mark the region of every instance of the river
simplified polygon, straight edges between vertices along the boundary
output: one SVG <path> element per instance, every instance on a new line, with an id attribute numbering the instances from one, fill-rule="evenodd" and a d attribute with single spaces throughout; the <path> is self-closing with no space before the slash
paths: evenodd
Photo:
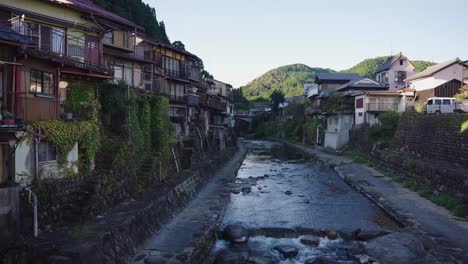
<path id="1" fill-rule="evenodd" d="M 341 258 L 337 249 L 343 244 L 350 243 L 340 238 L 331 241 L 322 236 L 319 247 L 311 247 L 304 245 L 300 241 L 303 234 L 299 231 L 296 237 L 284 234 L 285 229 L 303 230 L 303 233 L 324 229 L 350 232 L 358 228 L 366 230 L 394 230 L 398 228 L 398 224 L 391 220 L 383 211 L 364 196 L 345 183 L 333 169 L 313 157 L 279 143 L 266 141 L 249 141 L 250 149 L 241 167 L 238 172 L 229 203 L 220 227 L 220 231 L 230 224 L 240 223 L 257 234 L 252 237 L 246 245 L 234 245 L 221 239 L 217 241 L 207 262 L 212 263 L 216 255 L 226 251 L 254 251 L 271 256 L 276 262 L 285 263 L 303 263 L 312 257 L 325 256 L 338 261 L 349 261 L 346 257 Z M 274 247 L 279 245 L 287 245 L 292 246 L 299 250 L 299 254 L 293 258 L 284 258 Z M 257 230 L 269 230 L 266 234 Z"/>

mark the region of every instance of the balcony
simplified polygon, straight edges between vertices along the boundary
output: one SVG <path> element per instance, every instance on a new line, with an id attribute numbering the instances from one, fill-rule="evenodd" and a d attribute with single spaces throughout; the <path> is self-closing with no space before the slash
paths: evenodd
<path id="1" fill-rule="evenodd" d="M 399 104 L 397 103 L 368 103 L 367 106 L 367 111 L 370 112 L 377 112 L 394 111 L 398 111 L 399 107 Z"/>
<path id="2" fill-rule="evenodd" d="M 15 111 L 15 117 L 20 118 L 27 122 L 31 121 L 42 120 L 55 120 L 59 118 L 59 104 L 57 99 L 42 98 L 38 97 L 17 96 L 16 100 Z"/>
<path id="3" fill-rule="evenodd" d="M 186 75 L 184 71 L 173 70 L 164 68 L 162 68 L 162 73 L 169 77 L 173 77 L 179 79 L 186 79 Z"/>
<path id="4" fill-rule="evenodd" d="M 186 100 L 186 96 L 180 95 L 171 95 L 173 94 L 169 95 L 168 94 L 170 103 L 176 103 L 185 104 Z"/>
<path id="5" fill-rule="evenodd" d="M 197 106 L 195 107 L 199 106 L 199 96 L 191 94 L 187 94 L 186 99 L 187 105 L 192 106 Z"/>
<path id="6" fill-rule="evenodd" d="M 78 68 L 96 71 L 103 73 L 108 74 L 111 72 L 104 65 L 101 59 L 102 55 L 99 38 L 91 35 L 84 35 L 80 37 L 74 36 L 66 33 L 64 29 L 40 24 L 34 22 L 24 21 L 21 19 L 17 18 L 11 20 L 9 26 L 17 33 L 30 39 L 36 45 L 35 49 L 28 49 L 28 52 L 42 59 L 47 59 Z"/>
<path id="7" fill-rule="evenodd" d="M 217 99 L 211 98 L 209 98 L 207 102 L 207 106 L 212 109 L 215 110 L 221 111 L 225 111 L 226 109 L 226 103 L 221 101 Z"/>
<path id="8" fill-rule="evenodd" d="M 202 78 L 202 76 L 201 72 L 192 68 L 188 68 L 188 79 L 192 81 L 199 82 L 201 82 Z"/>

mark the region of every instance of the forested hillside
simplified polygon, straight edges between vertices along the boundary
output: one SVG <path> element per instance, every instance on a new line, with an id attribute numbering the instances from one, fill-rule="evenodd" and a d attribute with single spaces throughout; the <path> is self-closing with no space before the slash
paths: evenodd
<path id="1" fill-rule="evenodd" d="M 144 28 L 146 35 L 150 36 L 150 37 L 165 43 L 170 43 L 169 39 L 166 33 L 164 22 L 157 20 L 156 12 L 155 8 L 152 7 L 145 3 L 141 0 L 92 0 L 95 4 L 100 6 L 107 10 L 127 19 Z"/>
<path id="2" fill-rule="evenodd" d="M 378 68 L 390 57 L 386 56 L 381 56 L 383 57 L 378 57 L 366 59 L 352 67 L 352 68 L 345 70 L 341 71 L 344 72 L 352 72 L 357 73 L 363 76 L 368 76 L 374 78 L 375 78 Z M 426 61 L 418 60 L 414 61 L 411 61 L 417 71 L 422 71 L 428 67 L 434 65 L 434 63 Z"/>
<path id="3" fill-rule="evenodd" d="M 333 72 L 331 69 L 313 68 L 303 64 L 294 64 L 292 65 L 283 66 L 272 70 L 255 79 L 242 88 L 244 96 L 249 100 L 263 98 L 268 99 L 271 93 L 276 90 L 281 90 L 285 95 L 285 97 L 291 97 L 303 94 L 303 84 L 314 80 L 316 73 L 327 72 Z"/>

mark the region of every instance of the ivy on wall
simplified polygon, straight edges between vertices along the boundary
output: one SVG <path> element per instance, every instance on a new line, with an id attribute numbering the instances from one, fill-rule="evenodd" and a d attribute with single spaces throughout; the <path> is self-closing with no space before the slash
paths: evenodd
<path id="1" fill-rule="evenodd" d="M 72 150 L 75 143 L 78 143 L 83 161 L 83 165 L 82 169 L 89 170 L 89 165 L 94 158 L 100 145 L 100 135 L 98 123 L 94 121 L 75 121 L 67 122 L 59 120 L 47 120 L 43 121 L 35 121 L 31 123 L 31 127 L 35 130 L 39 130 L 43 134 L 47 135 L 48 142 L 58 150 L 59 156 L 58 162 L 61 167 L 65 167 L 67 164 L 67 155 Z"/>
<path id="2" fill-rule="evenodd" d="M 34 121 L 30 123 L 31 128 L 47 136 L 48 142 L 57 149 L 59 154 L 58 161 L 59 166 L 66 170 L 67 164 L 67 159 L 68 153 L 72 150 L 75 143 L 78 143 L 81 162 L 81 170 L 85 172 L 89 171 L 91 167 L 91 163 L 100 147 L 100 128 L 98 120 L 98 101 L 94 93 L 94 84 L 90 82 L 77 82 L 70 85 L 66 100 L 64 103 L 64 108 L 66 112 L 71 112 L 78 117 L 84 118 L 85 120 L 64 121 L 60 120 L 50 120 Z"/>

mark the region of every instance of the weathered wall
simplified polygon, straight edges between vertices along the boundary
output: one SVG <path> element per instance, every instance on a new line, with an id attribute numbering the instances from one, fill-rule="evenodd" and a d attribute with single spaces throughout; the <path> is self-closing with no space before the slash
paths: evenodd
<path id="1" fill-rule="evenodd" d="M 461 133 L 461 125 L 464 121 L 468 121 L 468 114 L 453 114 L 431 115 L 421 115 L 410 113 L 405 113 L 401 118 L 400 122 L 393 139 L 390 144 L 390 148 L 398 151 L 407 152 L 418 157 L 444 161 L 451 163 L 457 163 L 462 166 L 468 167 L 468 131 Z"/>
<path id="2" fill-rule="evenodd" d="M 35 242 L 35 259 L 42 263 L 55 263 L 59 260 L 64 261 L 59 263 L 126 263 L 128 255 L 134 254 L 135 247 L 156 230 L 160 229 L 169 219 L 188 203 L 201 187 L 229 158 L 234 156 L 234 148 L 219 153 L 209 161 L 192 170 L 190 175 L 181 176 L 173 179 L 164 185 L 148 191 L 143 195 L 130 200 L 108 211 L 94 222 L 86 225 L 66 230 L 45 234 Z M 242 159 L 237 162 L 241 164 Z"/>

